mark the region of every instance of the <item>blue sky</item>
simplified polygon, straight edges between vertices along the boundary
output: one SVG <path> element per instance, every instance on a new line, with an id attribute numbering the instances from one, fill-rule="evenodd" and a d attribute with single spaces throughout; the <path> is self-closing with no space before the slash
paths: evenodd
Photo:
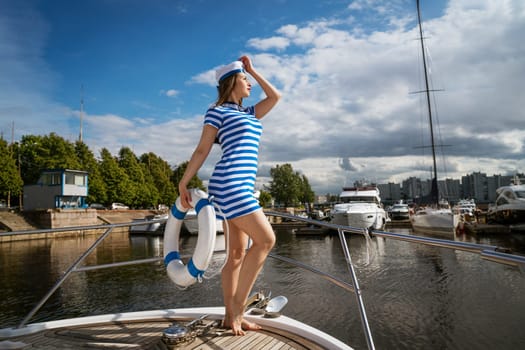
<path id="1" fill-rule="evenodd" d="M 383 183 L 390 181 L 400 182 L 410 176 L 429 177 L 431 162 L 428 150 L 420 146 L 428 145 L 428 129 L 422 96 L 413 92 L 422 90 L 421 57 L 417 36 L 415 0 L 304 1 L 300 0 L 238 1 L 98 0 L 0 0 L 0 129 L 5 139 L 10 140 L 13 123 L 15 141 L 25 134 L 43 135 L 54 132 L 72 141 L 78 138 L 81 93 L 84 101 L 83 139 L 97 156 L 103 146 L 116 155 L 121 146 L 131 147 L 138 156 L 145 152 L 154 152 L 174 165 L 189 159 L 200 135 L 203 114 L 216 97 L 214 69 L 245 54 L 251 56 L 256 68 L 281 90 L 284 98 L 263 121 L 264 131 L 261 148 L 258 187 L 268 181 L 269 169 L 277 164 L 288 163 L 308 177 L 315 191 L 337 193 L 343 185 L 362 179 Z M 433 88 L 440 89 L 435 103 L 440 142 L 446 146 L 439 176 L 457 178 L 475 171 L 491 174 L 511 174 L 525 171 L 525 123 L 522 80 L 525 75 L 525 48 L 522 38 L 525 28 L 525 5 L 522 0 L 421 0 L 422 10 Z M 206 181 L 219 154 L 214 150 L 198 175 Z M 254 104 L 261 96 L 256 87 L 244 104 Z"/>

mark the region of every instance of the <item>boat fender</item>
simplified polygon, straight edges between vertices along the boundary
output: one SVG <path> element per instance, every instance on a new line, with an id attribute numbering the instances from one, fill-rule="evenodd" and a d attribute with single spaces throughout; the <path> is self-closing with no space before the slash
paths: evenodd
<path id="1" fill-rule="evenodd" d="M 196 209 L 199 230 L 195 250 L 187 265 L 181 260 L 179 249 L 179 239 L 183 221 L 188 209 L 183 207 L 179 196 L 169 213 L 164 233 L 164 262 L 166 266 L 168 277 L 178 286 L 183 287 L 187 287 L 193 284 L 197 281 L 202 282 L 202 277 L 210 262 L 214 250 L 216 235 L 216 220 L 214 208 L 208 196 L 204 191 L 196 189 L 190 189 L 191 200 L 189 204 Z"/>

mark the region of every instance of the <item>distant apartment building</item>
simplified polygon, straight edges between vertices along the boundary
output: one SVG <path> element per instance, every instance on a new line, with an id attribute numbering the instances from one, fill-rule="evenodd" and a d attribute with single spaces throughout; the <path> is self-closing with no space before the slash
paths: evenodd
<path id="1" fill-rule="evenodd" d="M 381 199 L 384 204 L 392 204 L 402 199 L 403 199 L 401 193 L 401 188 L 400 184 L 392 183 L 388 182 L 390 183 L 384 184 L 380 184 L 377 186 L 380 192 Z"/>
<path id="2" fill-rule="evenodd" d="M 507 186 L 511 184 L 514 178 L 525 178 L 525 174 L 519 173 L 513 176 L 508 176 L 496 175 L 488 176 L 484 173 L 478 172 L 462 176 L 461 180 L 455 179 L 438 180 L 438 188 L 441 198 L 446 200 L 453 205 L 461 199 L 474 199 L 477 204 L 487 204 L 496 202 L 496 189 L 503 186 Z M 416 202 L 421 198 L 429 194 L 431 187 L 431 179 L 422 180 L 416 177 L 409 177 L 400 184 L 390 182 L 385 184 L 378 184 L 382 201 L 385 205 L 389 205 L 401 200 L 407 203 Z M 321 197 L 317 198 L 317 203 L 322 203 L 323 200 L 328 201 L 329 194 L 325 198 Z"/>
<path id="3" fill-rule="evenodd" d="M 455 203 L 459 201 L 459 200 L 463 198 L 461 192 L 461 185 L 460 180 L 456 179 L 446 179 L 443 181 L 438 181 L 438 186 L 440 193 L 443 193 L 443 198 L 447 200 L 450 203 Z"/>
<path id="4" fill-rule="evenodd" d="M 496 200 L 496 189 L 500 187 L 510 185 L 512 181 L 513 177 L 514 176 L 512 176 L 493 175 L 492 177 L 488 177 L 487 179 L 488 199 L 489 202 L 495 202 Z M 519 176 L 523 177 L 523 174 L 519 175 Z"/>
<path id="5" fill-rule="evenodd" d="M 496 199 L 496 189 L 502 186 L 510 185 L 514 176 L 505 176 L 499 175 L 487 176 L 485 173 L 477 172 L 468 175 L 462 176 L 461 181 L 457 179 L 447 179 L 438 181 L 438 187 L 441 198 L 453 204 L 463 198 L 474 199 L 476 203 L 483 204 L 493 203 Z M 401 185 L 393 183 L 379 184 L 378 186 L 381 192 L 381 198 L 387 204 L 402 199 L 408 202 L 416 201 L 420 198 L 429 194 L 431 187 L 431 179 L 424 180 L 414 177 L 410 177 L 403 181 Z M 517 174 L 517 178 L 523 178 L 524 174 Z"/>
<path id="6" fill-rule="evenodd" d="M 462 177 L 462 193 L 465 198 L 471 198 L 478 202 L 484 202 L 489 201 L 489 192 L 487 184 L 487 178 L 486 174 L 480 172 L 476 172 Z"/>
<path id="7" fill-rule="evenodd" d="M 513 176 L 494 175 L 489 177 L 484 173 L 476 172 L 462 177 L 461 184 L 462 194 L 463 198 L 472 198 L 478 203 L 488 203 L 495 202 L 496 198 L 496 189 L 502 186 L 510 185 L 512 180 Z"/>
<path id="8" fill-rule="evenodd" d="M 429 194 L 431 190 L 432 183 L 431 179 L 422 180 L 415 178 L 409 178 L 410 181 L 406 183 L 410 186 L 408 190 L 409 191 L 405 191 L 405 182 L 403 182 L 403 187 L 402 192 L 406 197 L 417 201 L 417 199 L 425 196 Z M 438 180 L 438 190 L 440 195 L 440 199 L 444 199 L 451 203 L 457 202 L 461 197 L 461 186 L 459 180 L 451 179 L 447 179 L 443 180 Z M 416 196 L 410 196 L 414 194 Z"/>
<path id="9" fill-rule="evenodd" d="M 415 200 L 421 197 L 422 193 L 422 183 L 420 179 L 415 177 L 410 177 L 402 182 L 402 194 L 404 198 L 412 200 Z M 427 193 L 431 190 L 429 186 L 428 191 L 423 193 Z"/>

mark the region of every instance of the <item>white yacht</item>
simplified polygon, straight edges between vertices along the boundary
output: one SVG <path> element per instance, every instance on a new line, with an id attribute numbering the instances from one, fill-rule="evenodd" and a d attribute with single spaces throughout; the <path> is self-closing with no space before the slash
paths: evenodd
<path id="1" fill-rule="evenodd" d="M 460 234 L 465 233 L 465 223 L 475 223 L 477 220 L 476 214 L 477 208 L 474 199 L 462 199 L 457 202 L 452 208 L 453 218 L 453 224 L 456 234 Z"/>
<path id="2" fill-rule="evenodd" d="M 450 235 L 454 235 L 454 216 L 450 208 L 439 208 L 425 207 L 427 208 L 422 208 L 415 212 L 415 214 L 410 216 L 410 220 L 412 225 L 413 230 L 417 233 L 443 234 Z"/>
<path id="3" fill-rule="evenodd" d="M 376 230 L 383 230 L 387 219 L 387 215 L 381 202 L 379 189 L 375 186 L 366 186 L 358 187 L 354 187 L 344 188 L 340 195 L 340 199 L 341 203 L 335 204 L 331 212 L 330 218 L 330 222 L 334 224 L 362 228 L 368 228 Z"/>
<path id="4" fill-rule="evenodd" d="M 452 210 L 454 214 L 461 214 L 470 216 L 474 216 L 477 208 L 474 199 L 463 199 L 459 201 L 453 206 Z"/>
<path id="5" fill-rule="evenodd" d="M 525 224 L 525 185 L 519 184 L 506 186 L 501 187 L 496 190 L 497 198 L 495 204 L 489 207 L 488 212 L 489 220 L 503 224 Z"/>
<path id="6" fill-rule="evenodd" d="M 139 225 L 132 225 L 129 230 L 130 234 L 140 234 L 163 235 L 163 230 L 164 224 L 159 220 L 167 220 L 169 214 L 158 214 L 152 215 L 146 217 L 142 219 L 133 219 L 133 223 L 142 223 Z"/>

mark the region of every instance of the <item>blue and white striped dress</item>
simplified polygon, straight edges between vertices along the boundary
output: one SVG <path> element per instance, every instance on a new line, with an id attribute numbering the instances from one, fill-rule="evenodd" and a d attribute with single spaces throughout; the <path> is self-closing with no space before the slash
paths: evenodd
<path id="1" fill-rule="evenodd" d="M 221 210 L 227 220 L 252 213 L 260 208 L 259 202 L 254 196 L 254 188 L 257 170 L 259 141 L 262 133 L 262 124 L 255 116 L 254 106 L 245 108 L 233 103 L 225 103 L 220 106 L 210 108 L 205 115 L 204 124 L 210 125 L 218 129 L 218 138 L 222 151 L 222 156 L 215 166 L 215 169 L 209 181 L 208 190 L 209 194 L 214 196 L 214 203 L 221 209 L 217 211 L 217 217 L 222 219 Z"/>

